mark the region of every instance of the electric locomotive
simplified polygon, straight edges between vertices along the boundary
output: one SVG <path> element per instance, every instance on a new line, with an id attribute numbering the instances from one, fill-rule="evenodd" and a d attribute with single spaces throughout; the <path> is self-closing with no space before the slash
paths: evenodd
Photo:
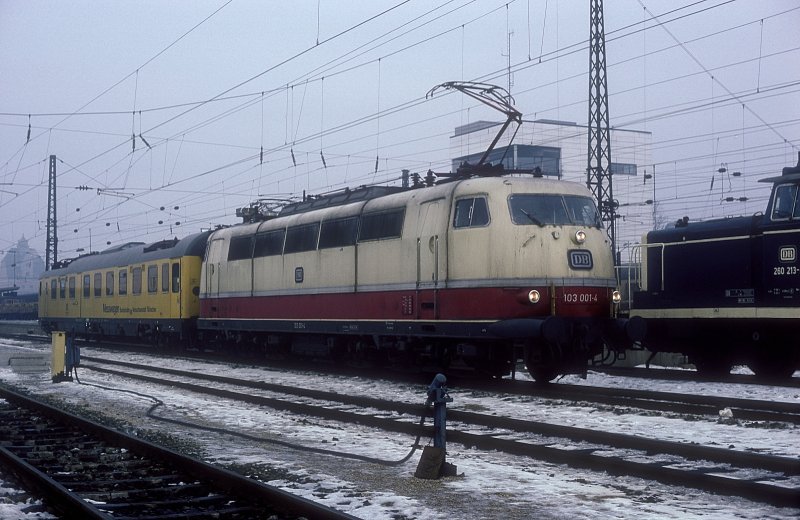
<path id="1" fill-rule="evenodd" d="M 199 311 L 199 278 L 202 259 L 209 231 L 186 237 L 182 240 L 174 239 L 148 244 L 133 242 L 66 261 L 43 273 L 39 283 L 39 322 L 45 332 L 57 330 L 68 331 L 84 337 L 121 337 L 159 344 L 174 343 L 188 344 L 195 337 L 196 321 Z"/>
<path id="2" fill-rule="evenodd" d="M 751 216 L 696 222 L 683 218 L 672 228 L 646 233 L 641 248 L 641 276 L 638 289 L 633 294 L 631 316 L 646 318 L 647 334 L 642 344 L 653 352 L 676 352 L 686 354 L 700 372 L 726 374 L 735 363 L 747 364 L 758 376 L 789 377 L 800 367 L 800 262 L 800 156 L 796 167 L 783 167 L 782 175 L 760 180 L 773 185 L 766 212 Z"/>
<path id="3" fill-rule="evenodd" d="M 278 216 L 215 231 L 210 235 L 201 277 L 199 332 L 208 341 L 297 355 L 415 366 L 434 370 L 468 368 L 496 376 L 508 374 L 521 355 L 536 380 L 551 380 L 560 374 L 586 371 L 587 360 L 607 347 L 623 350 L 642 335 L 641 321 L 616 318 L 618 300 L 612 252 L 590 192 L 579 184 L 530 176 L 505 177 L 496 175 L 458 178 L 414 189 L 368 187 L 285 206 Z"/>

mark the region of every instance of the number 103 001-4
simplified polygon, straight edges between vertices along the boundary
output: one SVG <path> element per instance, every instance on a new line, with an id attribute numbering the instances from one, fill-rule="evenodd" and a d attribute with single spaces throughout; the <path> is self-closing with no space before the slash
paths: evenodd
<path id="1" fill-rule="evenodd" d="M 800 274 L 800 269 L 796 266 L 778 266 L 773 268 L 773 276 L 795 275 Z"/>

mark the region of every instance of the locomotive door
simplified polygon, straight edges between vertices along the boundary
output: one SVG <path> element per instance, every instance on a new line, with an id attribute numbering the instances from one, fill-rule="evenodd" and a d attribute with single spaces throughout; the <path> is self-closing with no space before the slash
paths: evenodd
<path id="1" fill-rule="evenodd" d="M 206 277 L 205 283 L 206 287 L 205 296 L 207 298 L 212 299 L 211 310 L 212 317 L 216 317 L 217 302 L 215 300 L 219 297 L 220 275 L 220 261 L 224 247 L 225 241 L 222 239 L 212 239 L 207 245 L 205 273 Z"/>
<path id="2" fill-rule="evenodd" d="M 417 318 L 422 319 L 437 319 L 439 315 L 438 289 L 446 282 L 446 276 L 441 266 L 446 265 L 446 235 L 447 209 L 443 199 L 436 199 L 431 201 L 422 202 L 419 207 L 416 237 L 416 257 Z"/>

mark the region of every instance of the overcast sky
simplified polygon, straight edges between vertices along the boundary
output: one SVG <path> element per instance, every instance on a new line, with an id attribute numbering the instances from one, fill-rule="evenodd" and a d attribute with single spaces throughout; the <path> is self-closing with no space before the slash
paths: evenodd
<path id="1" fill-rule="evenodd" d="M 439 83 L 456 80 L 485 81 L 508 87 L 507 65 L 512 64 L 511 91 L 523 116 L 587 123 L 589 0 L 522 0 L 266 1 L 0 1 L 0 252 L 9 249 L 23 234 L 43 255 L 46 235 L 48 156 L 57 155 L 59 258 L 74 256 L 79 248 L 96 250 L 134 240 L 153 241 L 237 221 L 234 210 L 260 197 L 288 198 L 375 182 L 395 182 L 404 167 L 416 172 L 450 169 L 449 143 L 455 127 L 479 119 L 501 120 L 501 116 L 459 94 L 443 93 L 426 99 L 426 92 Z M 685 1 L 613 0 L 605 6 L 611 125 L 652 132 L 652 166 L 655 170 L 657 211 L 666 219 L 752 213 L 763 209 L 770 188 L 755 181 L 796 163 L 800 129 L 800 4 L 795 0 Z M 726 196 L 747 197 L 747 202 L 721 203 Z"/>

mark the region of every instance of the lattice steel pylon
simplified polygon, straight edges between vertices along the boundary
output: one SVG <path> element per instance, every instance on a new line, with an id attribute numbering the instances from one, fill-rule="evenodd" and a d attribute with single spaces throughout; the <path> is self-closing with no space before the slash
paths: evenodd
<path id="1" fill-rule="evenodd" d="M 57 234 L 56 174 L 56 155 L 50 155 L 49 162 L 48 201 L 47 226 L 46 227 L 47 236 L 46 241 L 46 254 L 45 269 L 49 271 L 58 260 L 57 245 L 58 241 Z"/>
<path id="2" fill-rule="evenodd" d="M 591 0 L 590 25 L 589 66 L 589 100 L 587 186 L 593 193 L 597 202 L 600 215 L 610 239 L 616 264 L 617 256 L 615 235 L 616 205 L 613 196 L 613 188 L 611 166 L 611 151 L 605 49 L 605 39 L 603 17 L 603 0 Z"/>

